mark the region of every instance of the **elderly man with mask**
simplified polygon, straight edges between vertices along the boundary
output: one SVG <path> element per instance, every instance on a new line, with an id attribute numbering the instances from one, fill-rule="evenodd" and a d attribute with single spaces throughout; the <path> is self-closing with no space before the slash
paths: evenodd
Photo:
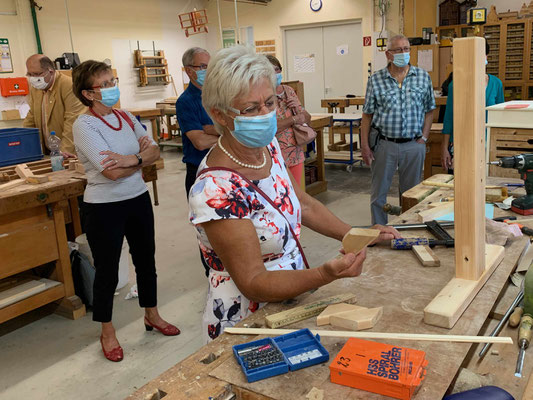
<path id="1" fill-rule="evenodd" d="M 23 123 L 23 127 L 37 127 L 40 132 L 42 146 L 45 154 L 49 154 L 48 143 L 50 132 L 54 131 L 61 140 L 61 150 L 64 157 L 74 157 L 76 153 L 73 140 L 72 126 L 79 115 L 85 112 L 86 108 L 74 95 L 72 89 L 72 78 L 55 71 L 54 63 L 47 57 L 41 54 L 36 54 L 29 57 L 26 62 L 27 76 L 31 86 L 29 100 L 30 109 Z"/>
<path id="2" fill-rule="evenodd" d="M 183 161 L 186 165 L 187 170 L 185 184 L 187 198 L 189 195 L 189 191 L 195 180 L 199 164 L 212 146 L 216 143 L 219 135 L 216 131 L 212 121 L 206 112 L 202 105 L 202 88 L 210 57 L 209 53 L 203 49 L 198 47 L 194 47 L 187 50 L 182 57 L 182 61 L 185 71 L 189 78 L 190 82 L 187 88 L 178 99 L 176 103 L 176 114 L 182 134 L 183 146 Z"/>
<path id="3" fill-rule="evenodd" d="M 361 135 L 362 157 L 366 164 L 371 166 L 372 173 L 371 196 L 371 205 L 372 223 L 386 225 L 387 216 L 383 209 L 391 184 L 394 173 L 398 168 L 399 176 L 400 195 L 421 181 L 426 149 L 425 144 L 428 138 L 433 118 L 433 111 L 436 107 L 431 79 L 425 70 L 409 65 L 410 45 L 406 36 L 399 35 L 390 39 L 386 53 L 388 66 L 372 75 L 368 81 L 362 120 Z"/>

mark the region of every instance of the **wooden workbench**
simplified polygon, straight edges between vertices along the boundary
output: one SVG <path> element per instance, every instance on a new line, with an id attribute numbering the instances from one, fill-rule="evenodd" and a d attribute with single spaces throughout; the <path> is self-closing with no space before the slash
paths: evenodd
<path id="1" fill-rule="evenodd" d="M 74 293 L 65 226 L 66 217 L 72 220 L 75 229 L 81 233 L 81 227 L 77 210 L 77 197 L 83 193 L 87 180 L 77 172 L 65 170 L 47 174 L 50 178 L 49 182 L 36 185 L 26 184 L 0 192 L 0 248 L 1 254 L 0 279 L 8 278 L 48 263 L 55 263 L 54 270 L 50 276 L 45 290 L 6 307 L 0 309 L 0 323 L 47 304 L 55 302 L 57 305 L 56 312 L 71 318 L 76 319 L 85 315 L 85 307 L 79 298 Z M 75 213 L 64 212 L 70 209 L 76 209 Z"/>
<path id="2" fill-rule="evenodd" d="M 435 252 L 441 261 L 441 268 L 423 268 L 411 252 L 394 250 L 382 245 L 369 249 L 363 273 L 360 277 L 340 280 L 323 287 L 312 294 L 301 295 L 298 299 L 300 304 L 336 294 L 349 292 L 357 294 L 357 305 L 368 307 L 384 306 L 383 316 L 372 330 L 382 332 L 425 333 L 463 335 L 477 335 L 495 303 L 527 240 L 521 237 L 505 247 L 505 258 L 453 328 L 449 330 L 423 324 L 423 310 L 455 273 L 453 249 L 436 248 Z M 247 383 L 233 356 L 231 346 L 256 339 L 256 336 L 234 336 L 224 334 L 144 386 L 128 398 L 141 400 L 157 390 L 167 393 L 165 399 L 225 399 L 229 393 L 235 393 L 238 399 L 304 399 L 314 386 L 324 391 L 324 399 L 385 399 L 382 396 L 330 383 L 328 363 L 311 367 L 253 383 Z M 426 377 L 414 398 L 433 400 L 442 398 L 472 346 L 467 343 L 415 342 L 389 340 L 388 343 L 424 350 L 429 361 Z M 422 202 L 397 218 L 394 223 L 418 222 L 416 214 L 430 203 L 450 194 L 448 189 L 440 189 L 426 197 Z M 281 303 L 271 303 L 241 322 L 241 325 L 264 326 L 264 316 L 289 308 Z M 346 339 L 324 338 L 322 342 L 330 354 L 331 361 L 344 345 Z M 315 327 L 315 319 L 310 319 L 287 326 L 293 328 Z M 428 236 L 427 231 L 411 231 L 408 236 Z M 209 363 L 207 359 L 211 353 L 215 360 Z"/>

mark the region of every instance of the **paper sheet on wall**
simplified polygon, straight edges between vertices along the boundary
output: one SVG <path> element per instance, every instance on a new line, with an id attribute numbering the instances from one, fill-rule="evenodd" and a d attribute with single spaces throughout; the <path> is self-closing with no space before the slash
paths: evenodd
<path id="1" fill-rule="evenodd" d="M 20 116 L 22 119 L 26 118 L 27 115 L 30 109 L 30 106 L 26 103 L 22 103 L 24 104 L 17 105 L 16 107 L 19 111 Z"/>
<path id="2" fill-rule="evenodd" d="M 0 73 L 9 73 L 13 72 L 13 68 L 9 42 L 7 38 L 0 38 Z"/>
<path id="3" fill-rule="evenodd" d="M 309 54 L 307 55 L 294 55 L 294 71 L 297 73 L 311 73 L 315 72 L 315 54 Z"/>
<path id="4" fill-rule="evenodd" d="M 349 52 L 349 48 L 348 44 L 343 44 L 336 47 L 336 54 L 341 56 L 343 55 L 347 55 Z"/>
<path id="5" fill-rule="evenodd" d="M 432 72 L 433 70 L 433 50 L 418 50 L 418 66 L 428 72 Z"/>

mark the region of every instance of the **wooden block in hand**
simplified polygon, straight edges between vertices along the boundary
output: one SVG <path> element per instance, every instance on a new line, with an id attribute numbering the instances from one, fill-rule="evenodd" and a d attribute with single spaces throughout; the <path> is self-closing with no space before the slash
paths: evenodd
<path id="1" fill-rule="evenodd" d="M 367 308 L 362 310 L 350 311 L 330 316 L 330 324 L 335 327 L 354 331 L 372 328 L 377 322 L 381 316 L 383 311 L 383 307 L 379 307 L 377 308 Z"/>
<path id="2" fill-rule="evenodd" d="M 351 252 L 357 254 L 367 246 L 379 237 L 381 231 L 374 229 L 353 228 L 347 232 L 342 241 L 343 248 L 346 254 Z"/>
<path id="3" fill-rule="evenodd" d="M 326 325 L 330 323 L 330 316 L 337 314 L 342 313 L 349 311 L 354 311 L 363 309 L 367 309 L 366 308 L 354 305 L 355 304 L 340 303 L 336 304 L 329 305 L 324 311 L 317 316 L 317 326 Z"/>
<path id="4" fill-rule="evenodd" d="M 412 250 L 423 266 L 430 267 L 440 267 L 440 261 L 429 246 L 425 245 L 413 245 Z"/>

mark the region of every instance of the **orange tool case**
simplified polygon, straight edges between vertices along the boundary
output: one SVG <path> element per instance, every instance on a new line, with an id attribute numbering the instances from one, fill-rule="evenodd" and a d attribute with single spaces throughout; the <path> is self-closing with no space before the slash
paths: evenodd
<path id="1" fill-rule="evenodd" d="M 354 338 L 350 338 L 329 366 L 331 382 L 404 400 L 409 400 L 414 395 L 425 376 L 427 361 L 423 351 Z"/>

